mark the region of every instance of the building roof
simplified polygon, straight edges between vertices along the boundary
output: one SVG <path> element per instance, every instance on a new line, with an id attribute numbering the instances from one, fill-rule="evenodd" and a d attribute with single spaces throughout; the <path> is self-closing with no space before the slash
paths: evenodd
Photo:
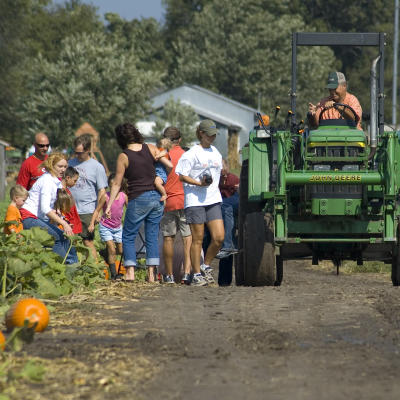
<path id="1" fill-rule="evenodd" d="M 213 119 L 214 121 L 227 126 L 235 125 L 247 130 L 250 121 L 252 126 L 255 121 L 255 116 L 258 110 L 196 85 L 184 84 L 182 86 L 172 89 L 153 97 L 153 106 L 156 110 L 162 108 L 166 101 L 171 98 L 175 100 L 179 100 L 184 104 L 191 106 L 197 114 L 207 118 Z"/>

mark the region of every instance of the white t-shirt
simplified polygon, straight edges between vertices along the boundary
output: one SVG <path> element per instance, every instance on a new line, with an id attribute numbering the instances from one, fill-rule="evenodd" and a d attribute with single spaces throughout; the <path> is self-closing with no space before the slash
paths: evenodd
<path id="1" fill-rule="evenodd" d="M 58 178 L 53 176 L 49 173 L 45 173 L 39 177 L 32 187 L 29 192 L 29 196 L 22 208 L 23 208 L 30 212 L 34 215 L 41 219 L 48 220 L 47 213 L 53 209 L 54 204 L 57 197 L 57 190 L 63 187 L 61 182 Z"/>
<path id="2" fill-rule="evenodd" d="M 175 170 L 176 174 L 188 176 L 199 182 L 204 174 L 208 174 L 212 176 L 213 182 L 208 186 L 199 186 L 183 183 L 185 198 L 185 203 L 184 207 L 203 206 L 223 202 L 219 188 L 220 175 L 222 167 L 222 157 L 218 150 L 213 145 L 209 148 L 204 148 L 200 145 L 196 145 L 183 154 L 179 160 Z"/>

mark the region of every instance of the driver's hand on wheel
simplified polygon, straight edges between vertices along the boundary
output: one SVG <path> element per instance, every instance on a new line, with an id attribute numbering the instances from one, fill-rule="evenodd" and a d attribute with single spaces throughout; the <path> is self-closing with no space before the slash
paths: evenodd
<path id="1" fill-rule="evenodd" d="M 317 106 L 311 103 L 309 103 L 309 111 L 313 116 L 316 112 L 317 108 Z"/>
<path id="2" fill-rule="evenodd" d="M 335 102 L 332 100 L 330 100 L 326 102 L 325 103 L 324 107 L 328 109 L 329 108 L 335 107 L 334 106 Z"/>

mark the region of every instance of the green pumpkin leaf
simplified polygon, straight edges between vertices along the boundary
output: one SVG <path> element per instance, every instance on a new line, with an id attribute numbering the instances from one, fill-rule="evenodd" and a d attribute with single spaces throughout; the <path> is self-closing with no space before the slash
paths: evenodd
<path id="1" fill-rule="evenodd" d="M 19 372 L 19 377 L 27 379 L 33 381 L 37 382 L 42 380 L 46 372 L 45 368 L 41 363 L 34 360 L 29 360 L 24 366 L 20 373 Z"/>
<path id="2" fill-rule="evenodd" d="M 17 276 L 21 276 L 23 275 L 32 269 L 32 265 L 18 258 L 8 259 L 8 272 Z"/>
<path id="3" fill-rule="evenodd" d="M 57 297 L 61 295 L 61 291 L 59 289 L 51 279 L 49 279 L 42 275 L 42 273 L 38 270 L 37 269 L 34 273 L 35 282 L 37 286 L 37 291 L 43 295 L 45 297 Z"/>

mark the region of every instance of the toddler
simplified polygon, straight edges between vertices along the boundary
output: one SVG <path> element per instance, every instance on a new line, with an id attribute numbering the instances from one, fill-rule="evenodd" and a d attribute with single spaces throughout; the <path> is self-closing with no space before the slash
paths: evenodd
<path id="1" fill-rule="evenodd" d="M 65 218 L 70 224 L 72 228 L 74 234 L 78 234 L 82 232 L 82 225 L 76 206 L 75 201 L 69 212 L 65 213 Z M 63 186 L 71 197 L 73 198 L 69 188 L 75 186 L 76 183 L 79 177 L 79 172 L 73 167 L 69 166 L 65 171 L 62 181 Z"/>
<path id="2" fill-rule="evenodd" d="M 88 232 L 93 232 L 95 224 L 96 223 L 101 211 L 103 211 L 99 224 L 99 232 L 101 240 L 106 243 L 107 253 L 107 262 L 109 266 L 110 278 L 114 281 L 117 277 L 117 273 L 115 264 L 117 254 L 122 254 L 122 219 L 124 208 L 128 204 L 127 189 L 127 183 L 125 178 L 121 184 L 121 189 L 111 207 L 111 216 L 109 219 L 105 213 L 110 196 L 109 190 L 105 195 L 100 198 L 97 206 L 92 216 L 91 222 L 88 227 Z M 113 172 L 108 179 L 108 186 L 111 188 L 115 175 Z"/>
<path id="3" fill-rule="evenodd" d="M 22 186 L 17 184 L 17 185 L 10 189 L 10 198 L 11 202 L 8 208 L 6 213 L 5 220 L 4 233 L 9 234 L 14 233 L 19 233 L 23 228 L 21 216 L 19 209 L 21 208 L 28 197 L 28 191 Z"/>
<path id="4" fill-rule="evenodd" d="M 168 174 L 166 168 L 162 163 L 158 161 L 155 166 L 156 177 L 154 183 L 157 190 L 161 195 L 160 201 L 165 202 L 167 198 L 167 194 L 164 185 L 166 183 Z M 167 138 L 164 138 L 159 141 L 158 146 L 161 151 L 157 159 L 159 159 L 165 156 L 168 156 L 168 151 L 172 148 L 172 144 L 171 140 Z"/>
<path id="5" fill-rule="evenodd" d="M 73 230 L 73 223 L 68 217 L 68 215 L 75 204 L 73 199 L 66 189 L 62 188 L 64 189 L 57 189 L 57 195 L 56 200 L 54 204 L 54 207 L 55 211 L 59 217 L 67 221 L 68 223 L 71 227 Z M 63 230 L 63 226 L 58 224 L 58 228 Z"/>

